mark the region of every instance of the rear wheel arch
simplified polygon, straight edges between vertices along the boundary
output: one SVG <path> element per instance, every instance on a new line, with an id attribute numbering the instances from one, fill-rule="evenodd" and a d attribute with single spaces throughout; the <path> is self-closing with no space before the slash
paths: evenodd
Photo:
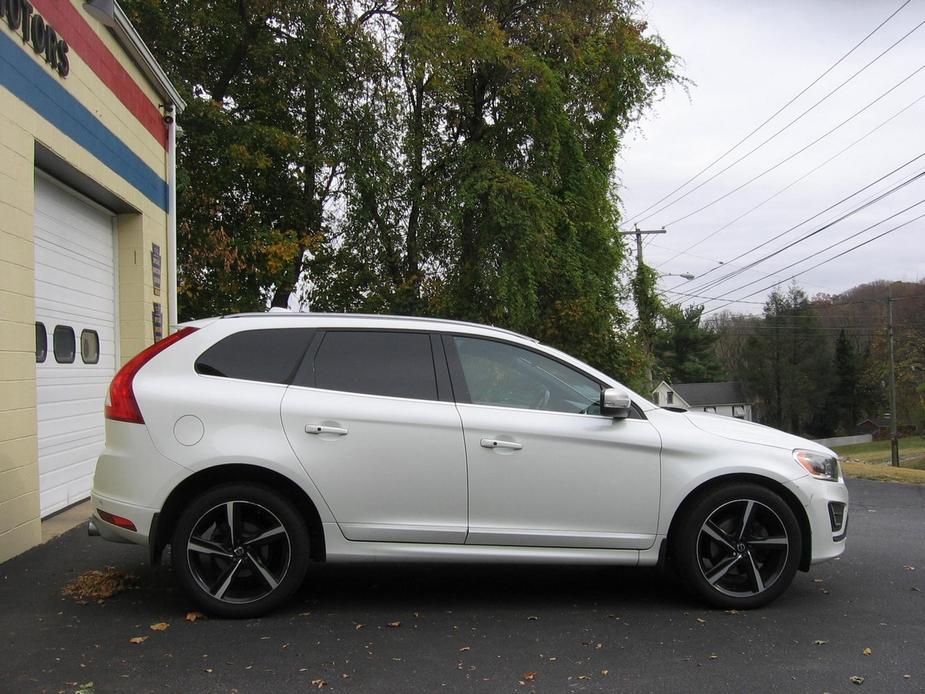
<path id="1" fill-rule="evenodd" d="M 744 473 L 737 473 L 719 476 L 706 481 L 688 493 L 673 515 L 667 537 L 668 556 L 670 557 L 672 539 L 678 535 L 678 527 L 698 500 L 719 487 L 739 483 L 750 483 L 762 486 L 780 496 L 788 505 L 796 517 L 801 532 L 802 550 L 798 567 L 802 571 L 809 571 L 812 555 L 812 541 L 811 528 L 805 508 L 791 491 L 775 480 L 759 475 Z"/>
<path id="2" fill-rule="evenodd" d="M 150 557 L 153 565 L 159 563 L 164 549 L 173 535 L 178 520 L 184 509 L 193 498 L 218 485 L 236 482 L 253 482 L 269 487 L 285 495 L 296 507 L 304 518 L 309 530 L 311 559 L 323 562 L 325 558 L 325 548 L 323 526 L 318 510 L 309 495 L 290 478 L 269 469 L 247 464 L 224 464 L 207 468 L 197 472 L 182 481 L 170 494 L 156 516 L 149 539 Z"/>

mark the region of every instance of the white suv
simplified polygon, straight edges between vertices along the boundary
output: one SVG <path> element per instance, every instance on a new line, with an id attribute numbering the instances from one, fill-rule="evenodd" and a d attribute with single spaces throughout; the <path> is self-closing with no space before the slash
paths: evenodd
<path id="1" fill-rule="evenodd" d="M 311 561 L 382 560 L 564 562 L 651 566 L 670 562 L 693 591 L 715 606 L 742 609 L 766 604 L 784 591 L 797 570 L 837 556 L 844 551 L 848 495 L 833 452 L 810 441 L 735 418 L 659 408 L 606 375 L 569 356 L 526 337 L 493 327 L 442 320 L 376 316 L 270 313 L 195 321 L 136 356 L 113 379 L 106 408 L 106 446 L 96 468 L 90 534 L 146 545 L 155 563 L 169 543 L 176 580 L 201 607 L 216 616 L 247 617 L 263 614 L 289 598 L 302 582 Z"/>

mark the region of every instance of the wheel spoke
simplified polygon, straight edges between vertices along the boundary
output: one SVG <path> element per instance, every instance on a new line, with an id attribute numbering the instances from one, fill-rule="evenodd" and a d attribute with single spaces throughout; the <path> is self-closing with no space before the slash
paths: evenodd
<path id="1" fill-rule="evenodd" d="M 242 543 L 245 547 L 258 544 L 262 544 L 280 535 L 285 535 L 285 530 L 281 524 L 256 536 Z"/>
<path id="2" fill-rule="evenodd" d="M 258 558 L 248 551 L 246 555 L 252 564 L 258 571 L 272 592 L 277 587 L 279 582 L 276 579 L 268 570 Z"/>
<path id="3" fill-rule="evenodd" d="M 755 503 L 752 499 L 747 500 L 745 510 L 743 514 L 741 528 L 738 536 L 739 542 L 743 539 L 750 522 L 752 513 Z"/>
<path id="4" fill-rule="evenodd" d="M 716 541 L 726 547 L 729 551 L 736 552 L 735 547 L 731 538 L 717 525 L 712 520 L 708 520 L 703 527 L 703 532 Z"/>
<path id="5" fill-rule="evenodd" d="M 764 591 L 765 586 L 757 566 L 754 560 L 752 553 L 750 551 L 746 553 L 748 561 L 746 565 L 746 569 L 752 582 L 752 586 L 756 593 L 760 593 Z"/>
<path id="6" fill-rule="evenodd" d="M 748 544 L 752 547 L 759 547 L 777 551 L 781 551 L 787 549 L 788 545 L 788 540 L 786 536 L 781 536 L 777 537 L 771 537 L 748 540 Z"/>
<path id="7" fill-rule="evenodd" d="M 240 538 L 240 516 L 236 509 L 237 505 L 234 501 L 226 502 L 226 517 L 229 529 L 230 541 L 229 543 L 232 547 L 236 545 Z"/>
<path id="8" fill-rule="evenodd" d="M 191 537 L 188 542 L 188 550 L 201 554 L 215 555 L 227 558 L 233 558 L 233 554 L 219 544 L 195 537 Z"/>
<path id="9" fill-rule="evenodd" d="M 238 559 L 216 582 L 212 589 L 210 591 L 213 596 L 218 599 L 222 599 L 228 589 L 243 561 L 243 559 Z"/>
<path id="10" fill-rule="evenodd" d="M 706 575 L 707 580 L 712 584 L 716 584 L 734 565 L 740 561 L 742 555 L 735 555 L 728 558 L 713 567 Z"/>

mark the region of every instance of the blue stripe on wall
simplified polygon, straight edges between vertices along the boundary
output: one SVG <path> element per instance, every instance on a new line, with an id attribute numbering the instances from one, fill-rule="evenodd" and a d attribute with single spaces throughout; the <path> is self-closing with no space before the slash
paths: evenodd
<path id="1" fill-rule="evenodd" d="M 59 130 L 89 152 L 105 165 L 129 183 L 164 211 L 168 210 L 168 187 L 166 182 L 62 86 L 56 79 L 24 52 L 24 47 L 5 34 L 0 34 L 0 84 L 11 92 Z"/>

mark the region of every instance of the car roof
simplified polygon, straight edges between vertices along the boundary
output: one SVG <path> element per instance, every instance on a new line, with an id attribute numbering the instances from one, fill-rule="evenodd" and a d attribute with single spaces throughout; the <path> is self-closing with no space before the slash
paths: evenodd
<path id="1" fill-rule="evenodd" d="M 224 319 L 247 318 L 263 318 L 270 319 L 295 318 L 302 317 L 316 320 L 335 319 L 339 322 L 350 323 L 352 318 L 358 322 L 372 320 L 386 322 L 417 322 L 443 328 L 465 327 L 497 332 L 532 342 L 539 343 L 537 339 L 504 328 L 471 322 L 429 317 L 373 314 L 347 313 L 329 313 L 278 311 L 265 312 L 259 312 L 230 314 L 220 317 Z"/>

